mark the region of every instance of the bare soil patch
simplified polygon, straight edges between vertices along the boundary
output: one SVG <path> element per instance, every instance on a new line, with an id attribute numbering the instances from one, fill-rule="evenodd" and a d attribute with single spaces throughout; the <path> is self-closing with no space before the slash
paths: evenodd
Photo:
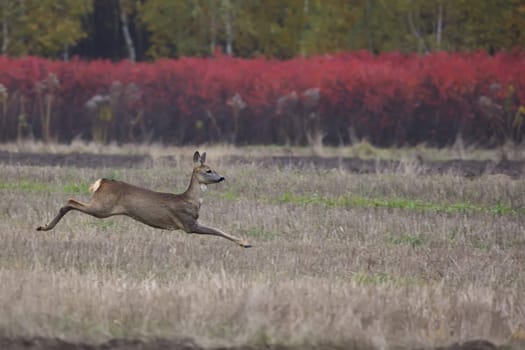
<path id="1" fill-rule="evenodd" d="M 67 342 L 56 338 L 46 338 L 37 337 L 33 338 L 0 338 L 0 348 L 6 350 L 113 350 L 202 350 L 206 349 L 198 345 L 190 339 L 175 340 L 157 339 L 148 341 L 123 339 L 116 339 L 97 345 Z M 308 350 L 321 349 L 330 350 L 343 349 L 352 350 L 367 349 L 356 345 L 333 346 L 329 345 L 319 346 L 308 346 L 294 347 L 262 345 L 264 346 L 248 346 L 224 348 L 225 347 L 209 348 L 216 350 L 256 350 L 260 349 L 271 350 Z M 488 341 L 478 340 L 462 343 L 458 343 L 445 347 L 434 348 L 437 350 L 490 350 L 505 349 L 505 347 L 498 347 Z"/>
<path id="2" fill-rule="evenodd" d="M 260 166 L 274 166 L 302 168 L 317 168 L 326 169 L 341 168 L 354 173 L 365 174 L 403 170 L 411 167 L 419 174 L 425 175 L 446 174 L 451 174 L 468 177 L 477 177 L 483 175 L 502 174 L 515 178 L 522 177 L 525 172 L 525 161 L 504 160 L 497 162 L 490 160 L 463 160 L 427 161 L 420 159 L 413 161 L 376 160 L 356 158 L 301 156 L 264 156 L 255 158 L 249 158 L 238 156 L 227 156 L 223 158 L 228 163 L 241 164 L 254 163 Z M 108 155 L 84 153 L 59 154 L 53 153 L 32 153 L 0 151 L 0 163 L 14 165 L 39 166 L 64 166 L 88 168 L 109 167 L 127 168 L 132 167 L 150 167 L 156 161 L 165 165 L 176 165 L 176 157 L 168 156 L 159 157 L 155 160 L 149 155 Z"/>

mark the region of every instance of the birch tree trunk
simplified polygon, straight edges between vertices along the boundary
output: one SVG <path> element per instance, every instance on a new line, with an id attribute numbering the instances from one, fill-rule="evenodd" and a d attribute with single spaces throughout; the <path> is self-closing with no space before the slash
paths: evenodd
<path id="1" fill-rule="evenodd" d="M 366 32 L 366 37 L 368 45 L 368 49 L 371 53 L 372 52 L 374 51 L 372 34 L 371 21 L 371 16 L 372 6 L 370 2 L 370 0 L 366 0 L 365 14 Z"/>
<path id="2" fill-rule="evenodd" d="M 443 13 L 443 4 L 439 3 L 438 6 L 438 15 L 436 29 L 436 50 L 440 50 L 441 49 L 442 35 Z"/>
<path id="3" fill-rule="evenodd" d="M 126 12 L 125 3 L 124 5 L 124 0 L 120 0 L 119 4 L 120 10 L 120 17 L 122 28 L 122 30 L 126 45 L 130 61 L 135 62 L 136 60 L 136 53 L 135 48 L 132 37 L 131 37 L 129 29 L 128 16 Z"/>
<path id="4" fill-rule="evenodd" d="M 65 44 L 64 46 L 63 55 L 63 60 L 67 62 L 68 60 L 69 62 L 69 45 Z"/>
<path id="5" fill-rule="evenodd" d="M 211 1 L 210 20 L 210 34 L 211 38 L 210 45 L 210 54 L 213 56 L 215 52 L 216 45 L 217 29 L 217 8 L 215 2 L 216 1 Z"/>
<path id="6" fill-rule="evenodd" d="M 300 40 L 301 40 L 300 45 L 301 56 L 306 56 L 305 41 L 305 34 L 306 34 L 309 12 L 309 0 L 303 0 L 303 25 Z"/>
<path id="7" fill-rule="evenodd" d="M 412 11 L 409 11 L 407 15 L 410 28 L 411 28 L 412 33 L 418 40 L 418 50 L 419 52 L 424 51 L 422 52 L 427 53 L 429 52 L 425 42 L 421 35 L 415 26 L 413 19 L 413 16 Z"/>
<path id="8" fill-rule="evenodd" d="M 232 12 L 230 0 L 224 0 L 223 5 L 224 3 L 225 17 L 225 21 L 226 43 L 226 54 L 230 56 L 234 55 L 233 54 L 232 44 L 233 40 L 232 27 Z"/>

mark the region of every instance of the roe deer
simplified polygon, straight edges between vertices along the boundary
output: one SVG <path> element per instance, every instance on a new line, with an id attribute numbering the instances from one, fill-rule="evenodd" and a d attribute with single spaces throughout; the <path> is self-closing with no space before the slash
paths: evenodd
<path id="1" fill-rule="evenodd" d="M 197 223 L 201 201 L 199 197 L 201 186 L 220 182 L 225 179 L 205 164 L 206 153 L 195 152 L 193 159 L 194 167 L 188 189 L 183 194 L 177 194 L 156 192 L 118 181 L 101 178 L 91 185 L 92 199 L 87 205 L 72 199 L 68 200 L 66 205 L 61 208 L 55 218 L 46 226 L 41 226 L 36 229 L 45 231 L 53 229 L 63 216 L 71 210 L 76 210 L 93 216 L 97 218 L 105 218 L 117 215 L 125 215 L 155 228 L 170 230 L 181 229 L 188 233 L 192 233 L 219 236 L 232 241 L 246 248 L 251 247 L 250 243 L 214 228 L 202 226 Z"/>

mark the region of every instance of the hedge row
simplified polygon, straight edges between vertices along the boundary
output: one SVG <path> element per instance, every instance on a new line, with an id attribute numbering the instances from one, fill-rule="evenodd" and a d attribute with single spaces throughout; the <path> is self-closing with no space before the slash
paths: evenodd
<path id="1" fill-rule="evenodd" d="M 210 142 L 231 142 L 241 144 L 258 144 L 279 143 L 302 144 L 322 141 L 332 144 L 348 143 L 364 137 L 376 145 L 405 145 L 425 142 L 439 146 L 453 143 L 458 134 L 481 145 L 492 145 L 508 140 L 521 141 L 524 132 L 525 98 L 525 52 L 502 53 L 492 56 L 483 52 L 471 53 L 437 53 L 425 56 L 391 53 L 378 56 L 362 52 L 282 61 L 259 59 L 241 59 L 222 56 L 206 59 L 198 58 L 166 59 L 151 63 L 142 63 L 74 60 L 66 62 L 30 57 L 16 59 L 0 56 L 0 142 L 25 137 L 66 142 L 76 137 L 100 141 L 135 142 L 154 141 L 175 144 Z"/>

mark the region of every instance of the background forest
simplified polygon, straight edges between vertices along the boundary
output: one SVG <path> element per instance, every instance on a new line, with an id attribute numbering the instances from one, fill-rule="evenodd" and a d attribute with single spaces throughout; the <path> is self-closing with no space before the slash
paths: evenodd
<path id="1" fill-rule="evenodd" d="M 362 139 L 384 146 L 426 143 L 443 146 L 454 142 L 459 135 L 479 145 L 492 146 L 509 141 L 522 142 L 525 111 L 525 65 L 523 47 L 525 40 L 525 0 L 472 1 L 418 0 L 265 0 L 197 0 L 175 1 L 153 0 L 1 0 L 0 141 L 27 138 L 64 142 L 77 138 L 102 142 L 161 142 L 175 144 L 222 142 L 241 144 L 345 144 Z"/>
<path id="2" fill-rule="evenodd" d="M 464 0 L 329 0 L 190 0 L 176 1 L 152 0 L 1 0 L 1 21 L 2 26 L 1 43 L 2 54 L 11 56 L 36 55 L 51 58 L 67 58 L 76 55 L 88 59 L 98 58 L 144 60 L 166 57 L 197 56 L 211 56 L 218 46 L 227 54 L 247 58 L 261 56 L 283 59 L 304 55 L 311 55 L 353 50 L 367 50 L 374 53 L 393 51 L 427 53 L 441 50 L 458 51 L 483 49 L 493 53 L 500 50 L 521 47 L 525 44 L 525 0 L 498 0 L 486 1 Z"/>

